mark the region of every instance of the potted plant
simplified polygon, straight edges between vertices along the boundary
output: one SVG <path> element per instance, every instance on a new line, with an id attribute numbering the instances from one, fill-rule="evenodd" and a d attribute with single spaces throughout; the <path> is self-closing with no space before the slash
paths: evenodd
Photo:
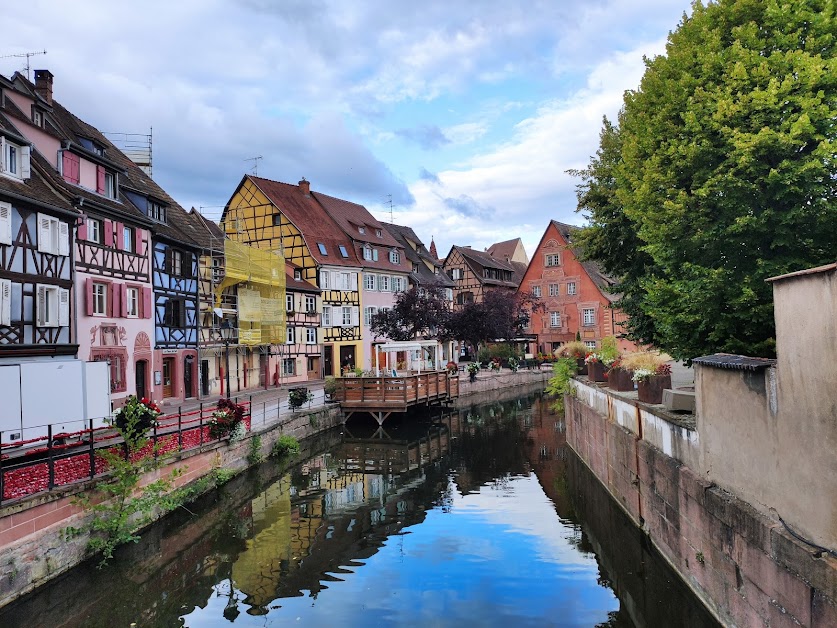
<path id="1" fill-rule="evenodd" d="M 289 390 L 288 401 L 289 406 L 293 412 L 294 411 L 302 406 L 306 403 L 312 401 L 314 397 L 312 393 L 309 392 L 307 388 L 300 387 L 298 388 L 293 388 Z"/>
<path id="2" fill-rule="evenodd" d="M 600 354 L 594 352 L 589 354 L 585 359 L 587 370 L 588 380 L 595 382 L 607 382 L 606 373 L 607 368 L 602 361 Z"/>
<path id="3" fill-rule="evenodd" d="M 635 389 L 631 371 L 623 367 L 620 358 L 611 363 L 610 368 L 607 373 L 608 387 L 613 390 L 623 392 L 629 392 Z"/>
<path id="4" fill-rule="evenodd" d="M 469 376 L 469 382 L 475 382 L 476 380 L 477 374 L 480 368 L 478 363 L 474 362 L 470 362 L 466 368 L 467 372 Z"/>
<path id="5" fill-rule="evenodd" d="M 134 441 L 142 437 L 149 429 L 157 424 L 157 417 L 161 414 L 161 410 L 154 402 L 147 398 L 138 399 L 134 394 L 127 398 L 125 405 L 116 412 L 114 424 L 122 434 L 126 441 Z"/>
<path id="6" fill-rule="evenodd" d="M 229 436 L 232 442 L 234 437 L 238 440 L 243 436 L 246 429 L 243 422 L 244 407 L 229 399 L 220 399 L 216 409 L 213 413 L 209 423 L 209 433 L 211 438 L 216 439 L 220 439 Z"/>
<path id="7" fill-rule="evenodd" d="M 588 348 L 583 342 L 576 340 L 565 344 L 558 350 L 558 357 L 568 357 L 576 360 L 577 368 L 577 374 L 588 375 L 587 366 L 585 359 L 588 353 Z"/>
<path id="8" fill-rule="evenodd" d="M 488 364 L 489 370 L 493 372 L 495 371 L 499 372 L 501 368 L 501 363 L 499 358 L 493 358 Z"/>
<path id="9" fill-rule="evenodd" d="M 665 357 L 656 352 L 648 351 L 644 351 L 626 355 L 623 361 L 623 366 L 632 372 L 632 381 L 636 382 L 639 401 L 655 404 L 662 403 L 662 393 L 665 388 L 671 388 L 671 368 Z"/>
<path id="10" fill-rule="evenodd" d="M 324 383 L 323 388 L 326 401 L 333 401 L 338 389 L 338 383 L 335 377 L 331 376 L 326 376 Z"/>
<path id="11" fill-rule="evenodd" d="M 446 365 L 446 370 L 449 376 L 453 377 L 457 375 L 458 371 L 458 366 L 454 361 L 449 361 Z"/>
<path id="12" fill-rule="evenodd" d="M 513 373 L 516 373 L 519 369 L 520 363 L 517 358 L 513 357 L 511 357 L 508 361 L 508 365 L 510 369 Z"/>

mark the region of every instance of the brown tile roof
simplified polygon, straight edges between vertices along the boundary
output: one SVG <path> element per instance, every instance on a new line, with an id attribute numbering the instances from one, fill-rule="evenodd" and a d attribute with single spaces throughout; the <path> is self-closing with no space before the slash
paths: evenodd
<path id="1" fill-rule="evenodd" d="M 492 244 L 487 250 L 488 254 L 497 259 L 504 260 L 511 260 L 519 244 L 522 248 L 522 242 L 520 237 L 513 239 Z"/>
<path id="2" fill-rule="evenodd" d="M 578 231 L 579 227 L 551 220 L 551 222 L 561 234 L 568 243 L 570 250 L 596 285 L 610 302 L 616 302 L 622 295 L 612 292 L 612 288 L 617 282 L 614 278 L 604 273 L 596 262 L 588 260 L 582 260 L 582 252 L 578 247 L 572 245 L 574 232 Z"/>
<path id="3" fill-rule="evenodd" d="M 223 253 L 224 247 L 225 234 L 218 224 L 202 215 L 199 211 L 192 207 L 188 214 L 195 227 L 193 238 L 201 246 L 204 251 L 210 251 Z"/>
<path id="4" fill-rule="evenodd" d="M 519 286 L 519 280 L 515 284 L 515 278 L 519 271 L 512 263 L 499 260 L 494 258 L 486 252 L 479 251 L 466 247 L 453 245 L 451 251 L 455 250 L 459 252 L 470 266 L 479 280 L 483 285 L 498 286 L 515 288 Z M 482 271 L 485 268 L 507 271 L 512 272 L 512 281 L 508 281 L 484 277 Z"/>
<path id="5" fill-rule="evenodd" d="M 299 186 L 270 180 L 246 174 L 244 180 L 250 179 L 265 195 L 299 230 L 312 256 L 318 264 L 345 266 L 360 266 L 353 244 L 337 223 L 314 198 L 313 194 L 305 195 Z M 321 243 L 326 247 L 327 255 L 320 254 L 317 244 Z M 348 257 L 343 257 L 338 249 L 341 245 L 345 247 Z"/>
<path id="6" fill-rule="evenodd" d="M 411 278 L 415 283 L 422 284 L 438 283 L 446 287 L 451 287 L 456 284 L 442 270 L 442 266 L 435 257 L 431 255 L 422 242 L 410 227 L 384 222 L 380 222 L 384 227 L 403 248 L 408 261 L 417 265 L 418 273 L 411 272 Z M 425 260 L 439 270 L 438 274 L 434 273 L 424 262 Z M 416 244 L 416 249 L 409 245 L 408 240 Z"/>
<path id="7" fill-rule="evenodd" d="M 295 271 L 299 269 L 298 265 L 286 262 L 286 289 L 291 290 L 305 292 L 321 292 L 320 288 L 313 284 L 303 279 L 295 279 Z"/>

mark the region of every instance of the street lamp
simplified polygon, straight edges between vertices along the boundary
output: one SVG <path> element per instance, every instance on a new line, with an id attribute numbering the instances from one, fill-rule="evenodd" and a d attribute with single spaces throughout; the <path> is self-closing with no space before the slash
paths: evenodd
<path id="1" fill-rule="evenodd" d="M 221 338 L 225 348 L 225 364 L 226 386 L 226 396 L 228 400 L 230 397 L 230 384 L 229 361 L 229 346 L 233 336 L 233 327 L 228 319 L 223 319 L 220 325 L 220 330 Z"/>

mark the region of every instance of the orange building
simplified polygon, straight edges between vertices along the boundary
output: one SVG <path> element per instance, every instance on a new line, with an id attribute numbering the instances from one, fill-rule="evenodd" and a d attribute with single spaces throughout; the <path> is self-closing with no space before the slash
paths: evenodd
<path id="1" fill-rule="evenodd" d="M 552 220 L 541 239 L 519 287 L 520 291 L 530 291 L 540 298 L 546 309 L 534 313 L 530 321 L 528 332 L 537 336 L 536 344 L 530 347 L 530 352 L 550 354 L 565 343 L 576 339 L 577 332 L 583 341 L 592 349 L 599 347 L 603 337 L 614 335 L 618 338 L 624 332 L 618 323 L 626 318 L 619 310 L 612 308 L 612 304 L 619 296 L 608 291 L 616 282 L 601 271 L 594 262 L 580 261 L 572 244 L 572 234 L 578 228 Z M 621 350 L 635 350 L 635 344 L 620 338 L 619 345 Z"/>

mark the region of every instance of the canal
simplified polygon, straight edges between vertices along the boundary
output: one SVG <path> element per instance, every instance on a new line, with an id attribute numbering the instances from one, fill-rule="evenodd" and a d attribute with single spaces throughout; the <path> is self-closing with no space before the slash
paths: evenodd
<path id="1" fill-rule="evenodd" d="M 307 626 L 597 626 L 602 627 L 713 626 L 717 625 L 565 444 L 564 419 L 550 409 L 547 400 L 536 394 L 512 400 L 464 407 L 443 415 L 387 421 L 385 434 L 373 437 L 377 424 L 353 420 L 346 430 L 335 430 L 304 442 L 302 455 L 288 467 L 271 459 L 148 529 L 139 543 L 122 548 L 110 565 L 99 571 L 87 563 L 0 612 L 0 626 L 103 626 L 278 626 L 294 622 Z"/>

